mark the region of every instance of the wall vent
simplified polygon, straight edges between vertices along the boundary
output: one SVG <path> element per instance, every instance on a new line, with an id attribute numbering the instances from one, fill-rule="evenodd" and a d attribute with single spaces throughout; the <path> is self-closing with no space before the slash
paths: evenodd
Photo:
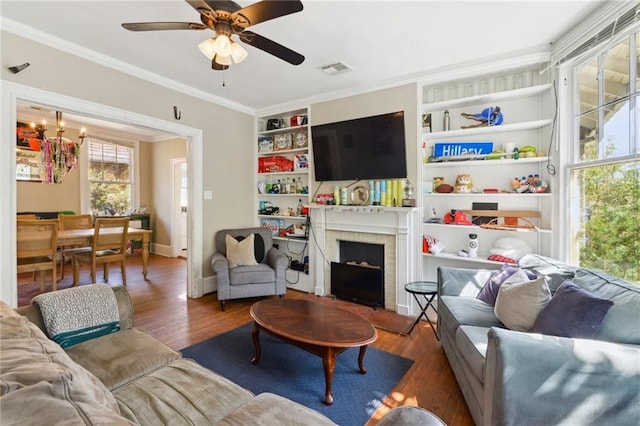
<path id="1" fill-rule="evenodd" d="M 321 71 L 328 75 L 335 75 L 345 73 L 353 70 L 354 69 L 342 62 L 338 62 L 330 64 L 319 67 Z"/>

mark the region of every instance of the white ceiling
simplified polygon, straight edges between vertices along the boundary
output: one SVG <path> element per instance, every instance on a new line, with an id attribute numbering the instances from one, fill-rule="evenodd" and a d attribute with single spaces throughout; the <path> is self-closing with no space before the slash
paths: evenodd
<path id="1" fill-rule="evenodd" d="M 587 0 L 555 1 L 479 1 L 389 1 L 355 0 L 351 1 L 303 0 L 304 11 L 250 27 L 255 32 L 301 53 L 307 59 L 297 67 L 245 44 L 249 57 L 225 72 L 211 70 L 209 61 L 199 51 L 197 45 L 213 33 L 209 31 L 178 31 L 130 32 L 121 27 L 122 22 L 176 21 L 200 22 L 198 13 L 184 0 L 108 1 L 48 1 L 0 0 L 3 28 L 23 28 L 25 33 L 44 32 L 53 36 L 46 42 L 91 50 L 93 56 L 112 64 L 122 62 L 122 69 L 151 78 L 161 76 L 192 90 L 250 111 L 259 111 L 277 105 L 299 101 L 303 103 L 335 97 L 348 91 L 360 91 L 426 75 L 431 71 L 453 69 L 459 64 L 480 61 L 484 58 L 502 57 L 547 46 L 601 5 L 602 1 Z M 350 72 L 329 76 L 319 70 L 320 66 L 341 61 L 354 69 Z M 243 8 L 254 1 L 237 1 Z M 31 60 L 26 52 L 24 62 Z"/>

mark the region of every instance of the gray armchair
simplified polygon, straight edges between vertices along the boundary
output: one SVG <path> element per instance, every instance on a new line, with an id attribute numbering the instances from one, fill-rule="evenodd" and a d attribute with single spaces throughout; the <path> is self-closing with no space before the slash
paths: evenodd
<path id="1" fill-rule="evenodd" d="M 288 263 L 288 258 L 273 245 L 271 231 L 264 227 L 229 229 L 217 231 L 215 238 L 216 250 L 211 261 L 212 268 L 217 275 L 217 287 L 218 299 L 223 312 L 227 300 L 232 299 L 273 295 L 284 297 L 286 290 L 286 284 L 285 275 Z M 227 256 L 225 238 L 227 234 L 239 240 L 248 237 L 251 233 L 255 234 L 254 251 L 257 265 L 229 267 Z"/>

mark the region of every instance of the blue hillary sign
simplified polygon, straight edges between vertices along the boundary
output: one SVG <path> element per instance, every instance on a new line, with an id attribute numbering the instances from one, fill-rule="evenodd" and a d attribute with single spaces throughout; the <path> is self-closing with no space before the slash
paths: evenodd
<path id="1" fill-rule="evenodd" d="M 444 157 L 466 155 L 490 154 L 493 150 L 493 142 L 443 142 L 434 144 L 434 157 Z"/>

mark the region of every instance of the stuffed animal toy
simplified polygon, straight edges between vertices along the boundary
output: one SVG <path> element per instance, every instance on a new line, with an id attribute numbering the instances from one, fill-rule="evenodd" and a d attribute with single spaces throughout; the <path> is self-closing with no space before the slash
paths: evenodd
<path id="1" fill-rule="evenodd" d="M 454 192 L 459 193 L 471 193 L 473 189 L 472 177 L 468 174 L 459 174 L 456 178 L 456 182 L 454 186 Z"/>

